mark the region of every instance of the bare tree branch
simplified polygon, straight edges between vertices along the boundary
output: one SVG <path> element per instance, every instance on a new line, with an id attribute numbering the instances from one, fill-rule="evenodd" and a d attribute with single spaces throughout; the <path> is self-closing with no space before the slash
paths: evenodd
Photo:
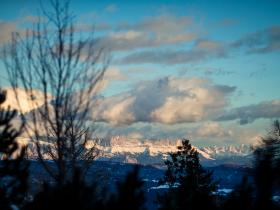
<path id="1" fill-rule="evenodd" d="M 96 88 L 102 79 L 109 63 L 109 59 L 105 52 L 104 48 L 97 49 L 92 37 L 85 39 L 81 36 L 77 37 L 74 22 L 74 17 L 69 10 L 69 0 L 62 3 L 58 0 L 50 0 L 52 11 L 46 11 L 43 6 L 41 8 L 44 15 L 44 21 L 41 19 L 34 25 L 32 30 L 27 30 L 24 38 L 17 34 L 13 34 L 12 43 L 6 47 L 4 52 L 6 68 L 9 76 L 9 80 L 14 90 L 18 102 L 18 106 L 21 107 L 20 100 L 17 90 L 21 86 L 30 97 L 37 97 L 38 90 L 42 92 L 42 105 L 39 104 L 37 100 L 30 100 L 30 105 L 34 110 L 26 115 L 20 115 L 25 122 L 25 131 L 32 141 L 36 142 L 37 154 L 39 160 L 51 177 L 61 184 L 71 178 L 76 167 L 80 167 L 86 173 L 90 163 L 96 158 L 99 153 L 95 143 L 91 148 L 87 148 L 88 142 L 92 137 L 87 127 L 86 120 L 92 107 L 93 98 L 96 93 Z M 49 156 L 53 161 L 56 167 L 55 171 L 45 160 L 45 155 Z M 50 145 L 43 144 L 43 142 L 50 143 Z"/>

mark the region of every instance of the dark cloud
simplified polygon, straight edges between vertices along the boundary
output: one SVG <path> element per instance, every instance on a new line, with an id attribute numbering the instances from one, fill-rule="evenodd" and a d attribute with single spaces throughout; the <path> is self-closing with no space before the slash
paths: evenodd
<path id="1" fill-rule="evenodd" d="M 267 53 L 280 50 L 280 26 L 276 24 L 276 26 L 271 27 L 263 30 L 252 33 L 249 34 L 236 41 L 232 44 L 233 47 L 238 48 L 243 47 L 246 49 L 247 53 Z"/>
<path id="2" fill-rule="evenodd" d="M 172 64 L 179 64 L 196 62 L 204 60 L 210 58 L 217 57 L 219 58 L 226 57 L 227 53 L 223 45 L 217 41 L 205 40 L 198 40 L 193 46 L 190 50 L 157 50 L 137 52 L 131 54 L 123 58 L 118 62 L 121 64 L 146 63 Z"/>
<path id="3" fill-rule="evenodd" d="M 208 68 L 204 70 L 204 74 L 208 76 L 214 75 L 217 76 L 224 76 L 234 74 L 234 71 L 229 71 L 219 68 Z"/>
<path id="4" fill-rule="evenodd" d="M 144 63 L 165 64 L 169 65 L 174 64 L 182 64 L 202 61 L 206 59 L 226 57 L 233 49 L 245 49 L 247 53 L 267 53 L 280 50 L 280 26 L 275 26 L 249 34 L 234 42 L 229 45 L 225 44 L 225 43 L 209 39 L 200 39 L 198 35 L 192 37 L 187 37 L 191 35 L 186 33 L 186 37 L 179 37 L 172 34 L 166 35 L 168 34 L 165 29 L 169 27 L 159 24 L 158 28 L 155 27 L 155 23 L 159 22 L 159 20 L 154 20 L 150 22 L 144 22 L 135 26 L 126 26 L 127 29 L 133 29 L 127 32 L 115 40 L 113 39 L 106 40 L 106 43 L 112 43 L 113 48 L 124 50 L 130 50 L 158 46 L 162 46 L 168 44 L 185 43 L 190 40 L 193 45 L 190 49 L 180 49 L 180 50 L 172 48 L 168 49 L 147 50 L 134 52 L 119 60 L 119 64 L 137 64 Z M 144 31 L 152 30 L 156 31 L 156 36 L 149 37 Z M 177 28 L 170 23 L 170 28 L 174 27 L 174 32 Z M 180 20 L 186 24 L 187 24 L 188 20 Z M 137 32 L 136 28 L 142 29 Z M 156 29 L 151 29 L 153 25 Z"/>
<path id="5" fill-rule="evenodd" d="M 237 88 L 233 86 L 221 85 L 214 85 L 215 88 L 221 92 L 225 94 L 228 94 L 234 92 L 236 89 Z"/>
<path id="6" fill-rule="evenodd" d="M 172 45 L 189 42 L 194 40 L 198 38 L 198 35 L 192 29 L 192 19 L 186 16 L 180 17 L 169 15 L 163 15 L 161 16 L 151 17 L 138 22 L 133 24 L 123 23 L 117 26 L 115 31 L 105 36 L 101 37 L 97 40 L 99 44 L 103 46 L 105 45 L 109 47 L 112 51 L 120 51 L 133 50 L 137 49 L 142 48 L 158 47 L 166 45 Z"/>
<path id="7" fill-rule="evenodd" d="M 197 61 L 204 58 L 205 54 L 204 53 L 196 52 L 194 53 L 190 51 L 180 50 L 181 51 L 173 50 L 163 51 L 159 51 L 153 50 L 155 51 L 146 51 L 133 53 L 127 56 L 120 60 L 120 64 L 148 63 L 153 63 L 158 64 L 156 63 L 165 64 L 179 64 L 192 62 Z"/>
<path id="8" fill-rule="evenodd" d="M 251 123 L 257 119 L 263 118 L 270 119 L 279 118 L 280 116 L 280 100 L 274 100 L 270 101 L 267 101 L 256 104 L 232 109 L 220 116 L 217 120 L 220 121 L 239 120 L 240 125 Z"/>

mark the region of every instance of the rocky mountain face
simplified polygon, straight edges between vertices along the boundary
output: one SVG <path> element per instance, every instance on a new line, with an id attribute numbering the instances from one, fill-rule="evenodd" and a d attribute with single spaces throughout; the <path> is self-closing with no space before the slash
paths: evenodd
<path id="1" fill-rule="evenodd" d="M 167 139 L 159 140 L 145 140 L 129 139 L 126 137 L 117 136 L 107 139 L 100 139 L 89 141 L 87 145 L 88 149 L 94 145 L 99 149 L 100 153 L 99 160 L 126 163 L 136 163 L 144 165 L 164 166 L 164 162 L 168 157 L 168 153 L 177 151 L 177 147 L 181 144 L 181 140 L 171 140 Z M 196 148 L 200 155 L 201 163 L 207 166 L 214 166 L 226 164 L 239 165 L 246 165 L 250 164 L 252 158 L 253 148 L 251 145 L 244 145 L 232 146 L 224 146 L 220 147 L 216 146 L 211 146 Z M 23 144 L 28 144 L 28 153 L 30 158 L 36 158 L 36 145 L 24 138 L 18 140 Z M 53 147 L 52 144 L 41 141 L 42 147 Z M 43 158 L 49 159 L 47 153 Z"/>
<path id="2" fill-rule="evenodd" d="M 171 140 L 167 139 L 161 140 L 135 140 L 128 139 L 125 137 L 117 136 L 105 141 L 101 140 L 99 144 L 100 148 L 103 152 L 100 158 L 102 160 L 111 160 L 119 162 L 134 163 L 139 163 L 145 165 L 164 165 L 164 160 L 168 159 L 168 153 L 171 152 L 177 151 L 177 147 L 181 144 L 181 140 Z M 246 165 L 251 161 L 251 157 L 254 150 L 252 146 L 243 144 L 236 146 L 224 146 L 220 147 L 216 146 L 211 146 L 196 148 L 200 155 L 200 158 L 203 164 L 206 164 L 207 166 L 211 166 L 223 164 L 231 164 Z"/>

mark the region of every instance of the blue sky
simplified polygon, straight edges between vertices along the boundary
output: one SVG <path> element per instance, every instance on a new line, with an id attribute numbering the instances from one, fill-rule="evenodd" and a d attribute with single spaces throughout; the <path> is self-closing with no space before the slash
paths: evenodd
<path id="1" fill-rule="evenodd" d="M 165 1 L 83 1 L 73 0 L 71 4 L 72 11 L 76 14 L 77 24 L 84 30 L 93 24 L 96 29 L 95 37 L 109 49 L 113 58 L 105 77 L 106 84 L 102 93 L 104 97 L 103 105 L 94 116 L 101 122 L 99 132 L 103 135 L 124 135 L 134 138 L 191 138 L 196 145 L 230 144 L 252 143 L 256 142 L 259 136 L 265 133 L 272 120 L 280 117 L 280 100 L 279 93 L 280 63 L 280 1 L 265 0 L 215 1 L 199 0 Z M 0 45 L 7 43 L 11 31 L 24 29 L 26 22 L 34 20 L 38 10 L 39 4 L 37 0 L 12 0 L 0 2 Z M 0 67 L 2 85 L 7 85 L 5 78 L 5 68 L 1 62 Z"/>

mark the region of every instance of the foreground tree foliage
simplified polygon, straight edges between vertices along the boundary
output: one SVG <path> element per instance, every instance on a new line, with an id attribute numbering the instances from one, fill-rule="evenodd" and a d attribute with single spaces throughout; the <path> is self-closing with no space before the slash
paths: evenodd
<path id="1" fill-rule="evenodd" d="M 106 207 L 103 200 L 104 198 L 101 193 L 97 191 L 97 185 L 92 183 L 88 184 L 80 177 L 81 174 L 78 170 L 75 174 L 74 179 L 69 182 L 62 185 L 56 185 L 52 186 L 46 183 L 44 185 L 42 190 L 35 196 L 33 201 L 27 204 L 23 209 L 30 210 L 35 210 L 64 209 L 86 210 L 101 209 L 106 209 Z"/>
<path id="2" fill-rule="evenodd" d="M 207 209 L 216 209 L 215 198 L 213 194 L 217 188 L 217 183 L 213 181 L 212 173 L 204 169 L 201 165 L 199 159 L 199 155 L 195 148 L 194 149 L 188 140 L 182 140 L 182 146 L 178 146 L 178 151 L 170 154 L 170 159 L 165 162 L 167 169 L 165 176 L 161 183 L 165 183 L 169 184 L 169 191 L 163 195 L 159 196 L 159 203 L 160 209 L 188 209 L 192 210 Z"/>
<path id="3" fill-rule="evenodd" d="M 236 188 L 229 196 L 225 204 L 225 210 L 243 209 L 246 210 L 264 210 L 268 209 L 275 210 L 280 209 L 280 204 L 273 200 L 274 193 L 279 193 L 279 179 L 280 175 L 279 171 L 280 165 L 280 125 L 279 120 L 275 120 L 270 130 L 266 136 L 262 138 L 261 143 L 254 151 L 254 159 L 252 171 L 252 177 L 253 179 L 250 184 L 245 177 L 244 181 L 239 185 Z"/>
<path id="4" fill-rule="evenodd" d="M 5 103 L 6 97 L 6 93 L 0 90 L 0 159 L 1 157 L 0 166 L 0 209 L 4 210 L 18 208 L 23 207 L 28 187 L 28 164 L 25 159 L 25 154 L 26 148 L 24 147 L 20 148 L 16 140 L 19 135 L 21 131 L 21 127 L 17 130 L 13 127 L 12 122 L 16 115 L 16 111 L 6 110 L 1 109 L 1 104 Z"/>
<path id="5" fill-rule="evenodd" d="M 275 120 L 272 125 L 270 130 L 266 136 L 262 138 L 261 145 L 256 149 L 254 154 L 255 158 L 254 169 L 254 178 L 256 190 L 256 209 L 267 209 L 265 208 L 274 209 L 279 209 L 279 205 L 278 208 L 272 198 L 275 192 L 279 191 L 280 169 L 280 125 L 279 120 Z"/>
<path id="6" fill-rule="evenodd" d="M 78 170 L 75 175 L 75 179 L 70 182 L 65 184 L 62 186 L 52 186 L 46 183 L 41 191 L 35 196 L 34 200 L 26 205 L 23 209 L 30 210 L 35 210 L 64 209 L 87 210 L 111 210 L 115 209 L 132 210 L 144 210 L 145 201 L 144 192 L 142 188 L 144 182 L 140 180 L 138 176 L 139 169 L 136 165 L 133 170 L 127 174 L 125 178 L 122 182 L 118 182 L 116 187 L 117 187 L 115 194 L 112 195 L 108 192 L 104 190 L 100 190 L 98 187 L 98 183 L 87 183 L 80 178 L 81 173 Z"/>
<path id="7" fill-rule="evenodd" d="M 240 209 L 245 210 L 250 210 L 254 209 L 254 205 L 253 198 L 254 198 L 253 194 L 253 190 L 252 185 L 248 183 L 248 181 L 247 177 L 244 177 L 241 183 L 236 186 L 234 190 L 230 193 L 224 204 L 222 209 L 227 210 L 236 210 Z"/>

